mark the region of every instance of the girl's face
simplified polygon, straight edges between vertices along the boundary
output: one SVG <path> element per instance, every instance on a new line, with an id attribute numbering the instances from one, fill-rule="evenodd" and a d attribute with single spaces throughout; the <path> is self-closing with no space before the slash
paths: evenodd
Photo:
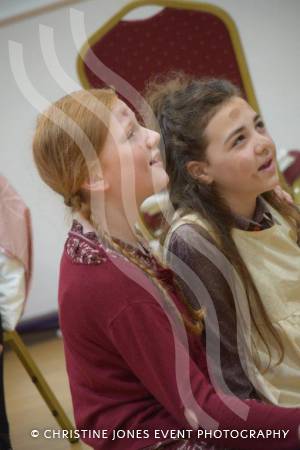
<path id="1" fill-rule="evenodd" d="M 235 195 L 247 197 L 257 196 L 274 188 L 278 182 L 275 154 L 275 145 L 267 131 L 260 117 L 244 99 L 237 97 L 232 97 L 212 118 L 206 128 L 205 133 L 208 143 L 206 154 L 207 158 L 204 169 L 207 175 L 208 182 L 215 182 L 216 188 L 226 200 L 226 195 Z"/>
<path id="2" fill-rule="evenodd" d="M 113 106 L 111 113 L 108 135 L 100 154 L 100 161 L 104 179 L 111 195 L 124 203 L 129 199 L 139 205 L 148 197 L 155 193 L 160 191 L 166 187 L 168 182 L 168 177 L 164 169 L 158 146 L 160 137 L 157 132 L 145 128 L 139 124 L 134 114 L 131 110 L 125 103 L 118 99 Z"/>

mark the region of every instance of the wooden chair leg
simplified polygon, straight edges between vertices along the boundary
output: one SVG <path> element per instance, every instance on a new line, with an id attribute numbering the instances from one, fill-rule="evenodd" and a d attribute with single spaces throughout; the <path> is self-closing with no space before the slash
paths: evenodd
<path id="1" fill-rule="evenodd" d="M 6 331 L 4 334 L 4 341 L 9 343 L 14 351 L 15 351 L 18 357 L 48 406 L 53 415 L 62 429 L 70 431 L 70 436 L 74 436 L 74 427 L 61 406 L 33 359 L 19 334 L 15 331 Z M 70 443 L 78 442 L 78 439 L 70 437 L 69 439 Z"/>

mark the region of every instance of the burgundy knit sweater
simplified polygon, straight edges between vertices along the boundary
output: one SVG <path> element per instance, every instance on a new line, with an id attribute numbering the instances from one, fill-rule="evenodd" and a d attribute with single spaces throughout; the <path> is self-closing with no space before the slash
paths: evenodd
<path id="1" fill-rule="evenodd" d="M 269 447 L 273 450 L 300 449 L 298 427 L 300 423 L 300 409 L 284 409 L 250 400 L 239 400 L 216 393 L 209 380 L 205 356 L 198 337 L 188 335 L 187 339 L 173 306 L 164 303 L 158 290 L 143 272 L 123 257 L 104 247 L 93 233 L 83 234 L 81 226 L 75 222 L 69 235 L 61 261 L 59 291 L 60 320 L 77 429 L 84 430 L 81 434 L 84 441 L 95 449 L 108 450 L 136 450 L 169 439 L 171 430 L 187 430 L 217 427 L 221 430 L 290 430 L 285 438 L 262 437 L 253 439 L 223 437 L 206 439 L 208 444 L 236 449 L 263 450 Z M 175 307 L 182 313 L 187 313 L 172 289 L 171 272 L 158 269 L 158 275 L 169 285 Z M 240 418 L 236 411 L 240 410 L 241 404 L 246 408 L 246 419 Z M 118 439 L 114 439 L 114 434 L 118 429 L 122 430 Z M 122 437 L 129 429 L 132 433 L 127 439 Z M 193 438 L 197 437 L 197 431 L 193 431 Z"/>

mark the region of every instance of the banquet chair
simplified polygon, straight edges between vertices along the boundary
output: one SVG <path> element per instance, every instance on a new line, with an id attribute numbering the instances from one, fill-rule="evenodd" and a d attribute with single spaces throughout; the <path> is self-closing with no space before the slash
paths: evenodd
<path id="1" fill-rule="evenodd" d="M 140 0 L 129 3 L 93 34 L 84 44 L 77 57 L 77 69 L 79 78 L 84 88 L 99 87 L 105 84 L 114 86 L 120 95 L 123 95 L 122 88 L 113 74 L 116 74 L 127 82 L 139 92 L 143 92 L 146 82 L 155 75 L 175 70 L 181 70 L 197 77 L 207 76 L 214 77 L 226 77 L 241 88 L 254 109 L 259 109 L 237 28 L 229 15 L 223 10 L 213 5 L 189 1 L 169 0 Z M 148 18 L 137 20 L 126 20 L 126 15 L 136 9 L 149 5 L 161 7 L 159 12 Z M 107 73 L 106 67 L 112 72 Z"/>
<path id="2" fill-rule="evenodd" d="M 71 422 L 43 375 L 38 366 L 34 360 L 20 335 L 16 330 L 4 331 L 4 342 L 10 345 L 11 349 L 15 352 L 21 363 L 35 385 L 51 412 L 62 429 L 70 431 L 69 436 L 71 436 L 69 439 L 70 443 L 74 443 L 78 441 L 78 439 L 73 437 L 74 435 L 74 428 Z"/>

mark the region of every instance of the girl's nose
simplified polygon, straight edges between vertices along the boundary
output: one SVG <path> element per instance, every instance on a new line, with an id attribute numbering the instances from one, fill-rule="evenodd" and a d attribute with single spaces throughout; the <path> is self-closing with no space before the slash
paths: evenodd
<path id="1" fill-rule="evenodd" d="M 258 136 L 255 146 L 255 152 L 258 154 L 265 153 L 263 152 L 269 151 L 271 145 L 272 146 L 273 146 L 273 142 L 272 139 L 267 136 L 260 136 L 262 135 Z"/>
<path id="2" fill-rule="evenodd" d="M 147 146 L 151 149 L 155 147 L 158 147 L 160 139 L 160 134 L 157 132 L 153 130 L 148 130 L 147 142 Z"/>

